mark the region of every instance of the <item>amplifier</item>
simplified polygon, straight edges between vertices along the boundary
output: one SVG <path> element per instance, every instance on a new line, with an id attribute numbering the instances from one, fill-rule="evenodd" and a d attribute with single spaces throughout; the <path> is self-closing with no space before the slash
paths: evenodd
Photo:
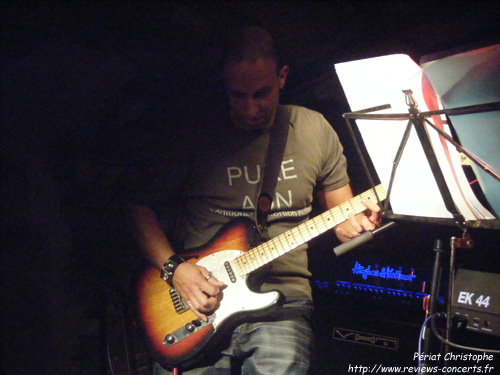
<path id="1" fill-rule="evenodd" d="M 462 323 L 466 323 L 466 329 L 480 333 L 500 336 L 500 274 L 489 273 L 462 269 L 458 269 L 454 281 L 453 290 L 452 311 L 453 317 Z"/>

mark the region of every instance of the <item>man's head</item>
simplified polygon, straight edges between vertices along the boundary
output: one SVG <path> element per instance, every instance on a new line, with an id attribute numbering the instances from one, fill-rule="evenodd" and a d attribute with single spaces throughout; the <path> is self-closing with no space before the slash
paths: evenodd
<path id="1" fill-rule="evenodd" d="M 279 101 L 279 91 L 283 88 L 289 69 L 287 65 L 280 68 L 278 54 L 273 40 L 268 32 L 261 28 L 253 26 L 244 28 L 231 42 L 226 56 L 224 68 L 224 76 L 229 102 L 231 116 L 236 125 L 248 130 L 268 129 L 273 123 Z"/>

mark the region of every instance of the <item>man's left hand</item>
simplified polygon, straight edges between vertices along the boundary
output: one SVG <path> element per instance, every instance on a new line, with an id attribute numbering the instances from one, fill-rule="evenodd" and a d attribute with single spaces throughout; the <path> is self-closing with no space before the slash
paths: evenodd
<path id="1" fill-rule="evenodd" d="M 343 223 L 338 225 L 335 230 L 338 238 L 343 242 L 347 241 L 358 236 L 365 231 L 372 231 L 381 225 L 380 207 L 375 202 L 366 199 L 362 199 L 362 204 L 368 209 L 357 215 L 350 214 L 348 220 Z"/>

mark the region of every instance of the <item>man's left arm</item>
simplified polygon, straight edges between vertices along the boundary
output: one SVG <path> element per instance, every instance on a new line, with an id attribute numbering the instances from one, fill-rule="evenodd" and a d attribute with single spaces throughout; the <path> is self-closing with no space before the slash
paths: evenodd
<path id="1" fill-rule="evenodd" d="M 364 232 L 373 230 L 381 224 L 380 207 L 374 202 L 369 200 L 363 199 L 362 202 L 367 208 L 364 212 L 356 215 L 351 214 L 347 220 L 335 227 L 335 233 L 341 242 L 345 242 L 359 235 Z M 349 184 L 348 184 L 338 189 L 326 191 L 318 191 L 318 199 L 324 209 L 331 209 L 352 198 L 353 198 L 352 190 Z"/>

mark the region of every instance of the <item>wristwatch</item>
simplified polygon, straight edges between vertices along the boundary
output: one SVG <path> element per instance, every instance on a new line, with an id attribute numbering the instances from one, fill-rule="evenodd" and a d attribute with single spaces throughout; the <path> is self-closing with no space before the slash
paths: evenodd
<path id="1" fill-rule="evenodd" d="M 179 264 L 183 263 L 184 261 L 181 257 L 177 255 L 173 255 L 165 262 L 162 268 L 161 273 L 161 278 L 168 284 L 172 287 L 173 286 L 172 281 L 173 275 Z"/>

